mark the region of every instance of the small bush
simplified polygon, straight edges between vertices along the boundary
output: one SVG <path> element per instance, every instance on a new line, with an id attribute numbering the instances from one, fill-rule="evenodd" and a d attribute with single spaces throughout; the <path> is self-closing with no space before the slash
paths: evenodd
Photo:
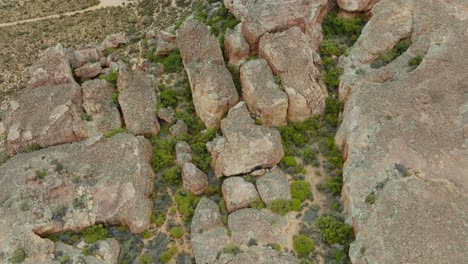
<path id="1" fill-rule="evenodd" d="M 181 57 L 180 52 L 178 49 L 174 49 L 168 56 L 164 57 L 157 57 L 153 60 L 157 63 L 161 63 L 164 67 L 164 71 L 168 73 L 173 73 L 181 71 L 183 68 L 182 58 Z"/>
<path id="2" fill-rule="evenodd" d="M 306 256 L 310 254 L 312 252 L 314 248 L 314 244 L 312 240 L 308 237 L 304 235 L 300 234 L 293 236 L 293 247 L 296 252 L 301 256 Z"/>
<path id="3" fill-rule="evenodd" d="M 354 238 L 353 231 L 352 227 L 344 223 L 343 220 L 335 216 L 329 215 L 324 216 L 320 217 L 315 221 L 317 225 L 321 231 L 321 235 L 323 239 L 327 244 L 332 245 L 336 243 L 343 245 L 348 245 Z"/>
<path id="4" fill-rule="evenodd" d="M 318 163 L 317 154 L 312 148 L 309 147 L 304 150 L 303 149 L 302 156 L 303 162 L 306 164 L 313 164 Z"/>
<path id="5" fill-rule="evenodd" d="M 108 234 L 108 232 L 106 228 L 104 228 L 102 224 L 97 224 L 99 225 L 94 225 L 89 227 L 83 232 L 83 236 L 86 243 L 91 244 L 96 242 L 97 241 L 101 240 L 105 240 Z"/>
<path id="6" fill-rule="evenodd" d="M 153 263 L 153 261 L 150 255 L 146 254 L 142 255 L 139 258 L 139 264 L 149 264 Z"/>
<path id="7" fill-rule="evenodd" d="M 236 245 L 232 244 L 227 246 L 223 249 L 223 253 L 227 254 L 236 255 L 241 252 L 239 247 Z"/>
<path id="8" fill-rule="evenodd" d="M 171 89 L 165 89 L 161 91 L 160 96 L 160 106 L 163 108 L 167 108 L 169 107 L 175 109 L 177 106 L 178 101 L 177 98 L 177 92 Z"/>
<path id="9" fill-rule="evenodd" d="M 183 227 L 179 226 L 175 226 L 177 227 L 173 227 L 170 231 L 171 236 L 177 239 L 182 237 L 184 235 L 184 231 Z"/>
<path id="10" fill-rule="evenodd" d="M 178 253 L 178 249 L 177 246 L 172 246 L 161 254 L 160 259 L 162 263 L 169 263 L 171 261 L 172 257 L 176 255 Z"/>
<path id="11" fill-rule="evenodd" d="M 173 185 L 176 185 L 180 183 L 181 173 L 180 169 L 177 167 L 172 167 L 164 172 L 163 176 L 165 183 Z"/>
<path id="12" fill-rule="evenodd" d="M 195 195 L 192 193 L 183 189 L 178 189 L 175 194 L 174 196 L 177 206 L 179 213 L 183 215 L 184 216 L 186 221 L 189 221 L 193 215 L 195 209 L 200 199 L 200 198 Z"/>
<path id="13" fill-rule="evenodd" d="M 173 139 L 161 139 L 155 136 L 152 140 L 153 149 L 152 162 L 153 167 L 156 172 L 159 172 L 170 166 L 174 164 L 175 160 L 175 147 L 176 141 Z"/>
<path id="14" fill-rule="evenodd" d="M 309 198 L 311 195 L 311 188 L 309 183 L 303 180 L 299 181 L 295 181 L 291 182 L 290 191 L 291 189 L 291 195 L 293 199 L 297 199 L 302 202 Z"/>
<path id="15" fill-rule="evenodd" d="M 148 230 L 146 230 L 143 234 L 143 239 L 149 239 L 151 236 L 151 232 Z"/>
<path id="16" fill-rule="evenodd" d="M 26 259 L 26 255 L 25 251 L 21 248 L 18 248 L 14 250 L 10 258 L 9 259 L 11 263 L 21 263 Z"/>
<path id="17" fill-rule="evenodd" d="M 261 209 L 265 208 L 265 204 L 264 203 L 260 198 L 257 198 L 255 201 L 250 204 L 251 207 L 255 209 Z"/>
<path id="18" fill-rule="evenodd" d="M 408 60 L 408 64 L 411 68 L 412 69 L 418 68 L 416 67 L 421 63 L 423 59 L 424 58 L 420 55 L 417 56 L 412 58 Z"/>
<path id="19" fill-rule="evenodd" d="M 292 210 L 292 201 L 288 200 L 280 199 L 273 201 L 269 204 L 268 208 L 273 212 L 283 216 L 285 215 Z"/>
<path id="20" fill-rule="evenodd" d="M 98 79 L 105 80 L 111 83 L 115 86 L 116 86 L 118 77 L 118 72 L 116 71 L 112 71 L 105 75 L 101 75 Z"/>
<path id="21" fill-rule="evenodd" d="M 47 174 L 48 173 L 44 170 L 36 170 L 36 175 L 38 179 L 43 180 Z"/>
<path id="22" fill-rule="evenodd" d="M 37 144 L 30 144 L 28 145 L 24 148 L 23 148 L 21 152 L 24 153 L 30 153 L 34 151 L 40 150 L 40 146 Z"/>
<path id="23" fill-rule="evenodd" d="M 105 138 L 109 138 L 114 136 L 115 135 L 120 133 L 124 133 L 125 131 L 125 129 L 123 128 L 116 128 L 116 129 L 106 132 L 104 135 Z"/>
<path id="24" fill-rule="evenodd" d="M 293 199 L 291 202 L 291 209 L 294 211 L 301 211 L 302 207 L 301 205 L 301 201 L 298 199 Z"/>
<path id="25" fill-rule="evenodd" d="M 370 193 L 370 194 L 366 196 L 365 201 L 366 203 L 371 204 L 375 204 L 376 198 L 376 196 L 374 192 Z"/>
<path id="26" fill-rule="evenodd" d="M 297 166 L 297 162 L 295 158 L 292 156 L 284 156 L 282 160 L 282 162 L 285 166 L 289 167 L 293 167 Z"/>

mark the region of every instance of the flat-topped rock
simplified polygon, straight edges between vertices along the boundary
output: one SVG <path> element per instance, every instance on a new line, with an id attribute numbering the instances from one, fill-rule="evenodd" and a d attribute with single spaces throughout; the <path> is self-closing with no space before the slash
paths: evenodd
<path id="1" fill-rule="evenodd" d="M 286 175 L 280 168 L 276 167 L 264 175 L 260 177 L 256 180 L 256 185 L 261 198 L 264 202 L 268 205 L 273 201 L 280 199 L 286 200 L 290 200 L 292 198 L 291 196 L 289 183 Z"/>
<path id="2" fill-rule="evenodd" d="M 123 114 L 127 131 L 133 134 L 151 136 L 156 135 L 160 132 L 160 127 L 156 111 L 157 97 L 154 89 L 151 83 L 151 80 L 146 77 L 145 73 L 139 70 L 134 71 L 124 67 L 119 70 L 117 86 L 119 90 L 119 101 Z"/>
<path id="3" fill-rule="evenodd" d="M 240 78 L 242 86 L 242 91 L 243 97 L 250 110 L 259 117 L 263 125 L 270 126 L 286 125 L 286 121 L 288 106 L 288 96 L 275 81 L 270 67 L 264 59 L 256 59 L 245 62 L 240 69 Z"/>
<path id="4" fill-rule="evenodd" d="M 42 263 L 54 253 L 53 241 L 38 237 L 71 230 L 79 231 L 96 223 L 102 223 L 110 225 L 126 225 L 136 234 L 149 228 L 152 203 L 149 197 L 152 193 L 154 173 L 151 164 L 152 149 L 150 143 L 142 137 L 137 137 L 127 134 L 118 134 L 111 138 L 93 138 L 82 142 L 51 147 L 30 153 L 19 154 L 9 160 L 0 167 L 0 218 L 2 222 L 0 229 L 2 236 L 0 243 L 0 262 L 4 263 L 16 246 L 22 248 L 31 262 Z"/>
<path id="5" fill-rule="evenodd" d="M 288 120 L 297 121 L 302 121 L 313 115 L 319 114 L 323 114 L 325 107 L 325 99 L 327 96 L 327 90 L 320 76 L 320 72 L 318 68 L 314 63 L 315 52 L 309 47 L 306 36 L 299 27 L 293 27 L 286 31 L 272 34 L 268 33 L 261 38 L 260 43 L 259 53 L 268 63 L 272 69 L 274 74 L 280 76 L 284 90 L 289 97 Z"/>
<path id="6" fill-rule="evenodd" d="M 279 131 L 275 128 L 269 128 L 255 125 L 254 121 L 251 117 L 244 102 L 240 102 L 230 110 L 226 118 L 221 121 L 221 129 L 223 133 L 223 137 L 219 137 L 207 145 L 213 159 L 212 163 L 217 177 L 245 174 L 260 168 L 264 168 L 273 166 L 280 162 L 284 154 L 284 152 Z"/>
<path id="7" fill-rule="evenodd" d="M 254 185 L 251 183 L 246 181 L 241 177 L 231 177 L 224 180 L 222 185 L 222 189 L 223 197 L 225 201 L 228 212 L 232 212 L 240 209 L 249 207 L 251 203 L 260 198 Z"/>

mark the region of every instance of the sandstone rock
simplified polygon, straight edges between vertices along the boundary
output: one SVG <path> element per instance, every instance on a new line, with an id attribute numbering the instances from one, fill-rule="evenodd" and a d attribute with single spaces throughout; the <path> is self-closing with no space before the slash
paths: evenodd
<path id="1" fill-rule="evenodd" d="M 85 79 L 89 79 L 97 76 L 101 74 L 102 70 L 101 64 L 98 62 L 94 62 L 96 63 L 88 63 L 74 70 L 75 74 L 75 75 L 83 80 Z"/>
<path id="2" fill-rule="evenodd" d="M 241 29 L 241 24 L 238 24 L 233 30 L 229 29 L 225 34 L 225 39 L 224 43 L 225 53 L 228 59 L 229 59 L 229 63 L 238 67 L 246 60 L 250 53 L 250 47 L 242 34 Z"/>
<path id="3" fill-rule="evenodd" d="M 156 42 L 156 50 L 154 54 L 157 56 L 161 56 L 168 55 L 170 52 L 178 47 L 177 42 L 177 36 L 168 33 L 163 31 L 159 31 L 158 34 Z"/>
<path id="4" fill-rule="evenodd" d="M 138 70 L 134 71 L 122 67 L 119 72 L 118 81 L 117 85 L 120 92 L 119 97 L 119 103 L 121 107 L 127 131 L 136 135 L 145 135 L 150 136 L 159 134 L 160 128 L 155 109 L 157 100 L 154 88 L 153 88 L 150 80 L 146 77 L 144 72 Z"/>
<path id="5" fill-rule="evenodd" d="M 240 78 L 242 86 L 242 91 L 243 97 L 249 108 L 252 112 L 258 115 L 263 124 L 269 126 L 274 126 L 285 125 L 288 107 L 288 96 L 283 92 L 278 84 L 276 84 L 271 70 L 267 63 L 264 59 L 256 59 L 244 63 L 240 69 Z"/>
<path id="6" fill-rule="evenodd" d="M 110 263 L 117 264 L 120 251 L 120 246 L 118 241 L 112 238 L 110 238 L 103 241 L 98 241 L 96 244 L 96 256 L 92 255 L 83 255 L 82 249 L 66 244 L 60 241 L 55 243 L 55 254 L 58 256 L 67 256 L 69 260 L 75 263 L 79 263 L 84 260 L 86 263 L 95 264 L 103 264 Z"/>
<path id="7" fill-rule="evenodd" d="M 365 12 L 371 10 L 373 6 L 379 0 L 338 0 L 337 2 L 340 8 L 344 9 L 348 12 Z"/>
<path id="8" fill-rule="evenodd" d="M 11 106 L 11 110 L 7 122 L 8 131 L 7 142 L 7 149 L 10 154 L 15 154 L 21 151 L 26 147 L 32 145 L 37 145 L 41 147 L 45 147 L 77 141 L 81 140 L 86 137 L 83 120 L 81 118 L 83 113 L 82 106 L 82 96 L 80 86 L 75 83 L 53 86 L 45 86 L 23 90 L 10 102 Z"/>
<path id="9" fill-rule="evenodd" d="M 467 219 L 468 155 L 463 130 L 462 112 L 468 103 L 466 96 L 466 86 L 468 75 L 464 66 L 468 55 L 466 23 L 466 2 L 454 1 L 450 3 L 425 0 L 396 1 L 382 0 L 372 8 L 372 17 L 365 27 L 361 36 L 349 52 L 349 56 L 341 59 L 344 74 L 341 80 L 340 93 L 346 100 L 344 119 L 335 138 L 336 143 L 343 148 L 346 159 L 343 169 L 344 184 L 342 196 L 349 223 L 353 223 L 357 240 L 350 245 L 350 256 L 353 263 L 463 263 L 468 259 L 466 233 Z M 411 37 L 412 45 L 404 54 L 380 69 L 372 69 L 370 65 L 375 57 L 406 37 Z M 424 56 L 422 63 L 411 72 L 407 61 L 418 54 Z M 385 78 L 378 82 L 371 80 L 383 70 L 394 78 Z M 374 191 L 375 203 L 366 203 L 366 199 Z M 357 75 L 355 69 L 365 69 L 365 74 Z"/>
<path id="10" fill-rule="evenodd" d="M 202 23 L 192 19 L 187 19 L 177 32 L 178 43 L 185 68 L 187 72 L 192 92 L 193 101 L 197 114 L 204 123 L 209 128 L 219 127 L 220 121 L 229 109 L 238 102 L 238 97 L 232 77 L 228 69 L 225 67 L 221 49 L 217 38 L 211 35 L 207 27 Z"/>
<path id="11" fill-rule="evenodd" d="M 223 196 L 229 213 L 240 209 L 249 207 L 251 203 L 258 199 L 259 197 L 254 185 L 251 183 L 246 181 L 241 177 L 230 177 L 223 181 L 222 188 Z"/>
<path id="12" fill-rule="evenodd" d="M 71 67 L 74 69 L 78 68 L 88 63 L 90 63 L 99 62 L 102 57 L 103 59 L 101 48 L 91 47 L 75 50 L 70 49 L 66 52 L 68 56 Z"/>
<path id="13" fill-rule="evenodd" d="M 260 210 L 249 208 L 245 208 L 231 213 L 228 218 L 228 226 L 232 233 L 231 238 L 234 243 L 247 245 L 251 239 L 256 240 L 258 244 L 278 243 L 283 247 L 287 247 L 287 229 L 286 231 L 287 224 L 285 218 L 277 214 L 272 213 L 266 210 Z"/>
<path id="14" fill-rule="evenodd" d="M 238 254 L 222 254 L 219 258 L 219 260 L 215 263 L 220 264 L 244 264 L 248 263 L 269 264 L 273 263 L 278 264 L 296 264 L 300 262 L 290 253 L 282 252 L 278 252 L 270 247 L 260 246 L 253 246 L 249 247 L 247 252 L 242 252 Z"/>
<path id="15" fill-rule="evenodd" d="M 246 7 L 247 3 L 249 0 L 224 0 L 224 3 L 225 5 L 236 18 L 237 20 L 241 20 L 243 17 L 246 11 Z"/>
<path id="16" fill-rule="evenodd" d="M 120 45 L 129 43 L 128 42 L 128 40 L 124 33 L 118 33 L 107 36 L 101 44 L 105 49 L 112 48 L 118 48 Z"/>
<path id="17" fill-rule="evenodd" d="M 0 167 L 0 217 L 1 221 L 0 230 L 2 237 L 0 241 L 0 262 L 5 263 L 13 247 L 19 247 L 25 250 L 30 263 L 45 263 L 54 251 L 53 241 L 38 236 L 71 230 L 78 231 L 97 223 L 128 225 L 131 231 L 137 233 L 146 230 L 150 224 L 149 218 L 151 213 L 152 203 L 149 197 L 152 193 L 154 172 L 151 165 L 152 147 L 146 139 L 125 134 L 118 134 L 111 138 L 105 139 L 94 138 L 78 143 L 56 146 L 30 153 L 16 155 Z"/>
<path id="18" fill-rule="evenodd" d="M 175 111 L 171 108 L 160 108 L 158 112 L 158 117 L 168 123 L 172 123 L 174 120 Z"/>
<path id="19" fill-rule="evenodd" d="M 286 176 L 281 169 L 276 167 L 267 173 L 263 176 L 257 179 L 256 183 L 259 194 L 262 199 L 268 206 L 272 201 L 280 199 L 287 200 L 291 199 L 290 188 L 288 180 Z"/>
<path id="20" fill-rule="evenodd" d="M 174 125 L 169 128 L 170 135 L 174 137 L 178 137 L 188 133 L 188 128 L 184 121 L 182 120 L 178 120 Z"/>
<path id="21" fill-rule="evenodd" d="M 192 230 L 191 237 L 191 243 L 196 262 L 197 263 L 214 263 L 217 258 L 219 253 L 228 245 L 230 240 L 226 229 L 221 220 L 221 215 L 218 206 L 212 201 L 206 198 L 202 198 L 196 208 L 192 222 L 191 229 Z"/>
<path id="22" fill-rule="evenodd" d="M 324 113 L 325 104 L 325 100 L 327 93 L 325 85 L 320 82 L 320 71 L 314 63 L 314 51 L 310 49 L 307 43 L 306 35 L 302 33 L 300 27 L 293 27 L 288 30 L 280 33 L 271 34 L 267 33 L 261 38 L 259 52 L 262 57 L 265 58 L 272 69 L 274 74 L 281 76 L 281 80 L 285 91 L 289 98 L 288 116 L 288 120 L 299 121 L 303 120 L 313 115 Z"/>
<path id="23" fill-rule="evenodd" d="M 208 178 L 206 174 L 195 166 L 193 163 L 185 163 L 182 168 L 182 172 L 183 186 L 185 189 L 195 194 L 196 195 L 200 195 L 204 193 L 208 185 Z"/>
<path id="24" fill-rule="evenodd" d="M 112 101 L 112 96 L 115 89 L 110 83 L 104 80 L 90 80 L 92 81 L 87 81 L 82 84 L 83 96 L 83 110 L 92 117 L 91 123 L 94 124 L 97 133 L 102 134 L 121 127 L 121 123 L 120 114 L 116 106 Z"/>
<path id="25" fill-rule="evenodd" d="M 68 58 L 62 46 L 59 44 L 56 46 L 48 49 L 40 56 L 39 60 L 34 63 L 29 69 L 30 79 L 28 83 L 29 86 L 34 88 L 42 86 L 50 86 L 66 84 L 74 84 L 76 83 L 74 79 Z"/>
<path id="26" fill-rule="evenodd" d="M 192 161 L 192 151 L 190 146 L 188 143 L 184 141 L 179 141 L 181 142 L 177 142 L 175 148 L 176 156 L 176 160 L 177 164 L 181 167 L 186 163 L 191 163 Z"/>
<path id="27" fill-rule="evenodd" d="M 208 144 L 208 148 L 211 153 L 213 160 L 212 164 L 215 170 L 216 177 L 245 174 L 257 169 L 274 166 L 281 160 L 284 155 L 280 134 L 276 128 L 269 128 L 255 125 L 250 115 L 244 102 L 240 102 L 230 110 L 226 118 L 221 121 L 221 128 L 224 136 L 221 138 L 216 138 L 212 143 Z"/>

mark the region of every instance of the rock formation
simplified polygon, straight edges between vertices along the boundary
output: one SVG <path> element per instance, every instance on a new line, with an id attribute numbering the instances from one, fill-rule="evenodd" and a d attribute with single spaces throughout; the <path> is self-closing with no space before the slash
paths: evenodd
<path id="1" fill-rule="evenodd" d="M 187 190 L 195 194 L 196 195 L 200 195 L 204 193 L 208 185 L 208 178 L 206 174 L 195 166 L 193 163 L 185 162 L 182 167 L 182 171 L 183 187 Z"/>
<path id="2" fill-rule="evenodd" d="M 192 93 L 193 101 L 197 114 L 204 123 L 209 128 L 219 127 L 222 118 L 230 108 L 237 103 L 238 97 L 232 77 L 229 71 L 224 64 L 224 60 L 218 39 L 210 34 L 208 28 L 202 23 L 192 19 L 187 19 L 177 32 L 178 43 L 183 62 L 188 75 Z"/>
<path id="3" fill-rule="evenodd" d="M 218 137 L 212 142 L 208 144 L 208 148 L 213 158 L 213 166 L 216 177 L 244 174 L 260 168 L 270 167 L 277 164 L 284 157 L 284 152 L 279 131 L 275 128 L 269 128 L 255 125 L 254 121 L 251 117 L 244 102 L 240 102 L 230 110 L 226 118 L 221 121 L 221 129 L 223 133 L 223 137 Z"/>
<path id="4" fill-rule="evenodd" d="M 263 176 L 258 178 L 256 182 L 256 185 L 261 198 L 267 205 L 276 200 L 280 199 L 287 200 L 291 200 L 290 188 L 287 177 L 282 170 L 277 167 L 267 173 Z"/>
<path id="5" fill-rule="evenodd" d="M 184 141 L 179 141 L 181 142 L 177 142 L 175 148 L 176 156 L 176 160 L 177 164 L 181 167 L 186 163 L 191 163 L 192 161 L 192 151 L 190 146 L 188 143 Z"/>
<path id="6" fill-rule="evenodd" d="M 230 29 L 226 32 L 225 36 L 224 47 L 226 55 L 229 61 L 229 64 L 234 65 L 238 67 L 246 60 L 250 53 L 250 47 L 242 34 L 241 29 L 242 23 L 239 23 L 234 29 Z"/>
<path id="7" fill-rule="evenodd" d="M 466 233 L 468 205 L 466 195 L 468 188 L 467 173 L 468 169 L 465 127 L 467 121 L 464 117 L 468 104 L 466 84 L 468 79 L 465 63 L 468 55 L 468 34 L 466 30 L 468 14 L 466 1 L 392 0 L 382 0 L 372 9 L 372 17 L 347 57 L 341 61 L 344 71 L 340 87 L 340 95 L 346 102 L 343 122 L 335 139 L 338 145 L 343 147 L 345 157 L 343 198 L 346 212 L 357 234 L 355 242 L 351 245 L 350 256 L 353 263 L 463 263 L 468 259 Z M 399 57 L 384 67 L 375 69 L 370 66 L 373 60 L 404 38 L 412 39 L 412 46 Z M 410 69 L 408 59 L 421 55 L 423 60 L 416 69 Z M 357 70 L 365 74 L 356 74 Z"/>
<path id="8" fill-rule="evenodd" d="M 240 209 L 249 207 L 251 203 L 260 198 L 253 184 L 244 180 L 242 177 L 231 177 L 223 181 L 222 190 L 223 196 L 225 201 L 228 212 L 232 212 Z"/>

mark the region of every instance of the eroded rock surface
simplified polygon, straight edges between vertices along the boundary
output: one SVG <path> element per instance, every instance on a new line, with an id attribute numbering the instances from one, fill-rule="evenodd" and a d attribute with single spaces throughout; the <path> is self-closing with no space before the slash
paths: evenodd
<path id="1" fill-rule="evenodd" d="M 467 33 L 468 6 L 466 1 L 392 0 L 382 0 L 372 9 L 372 17 L 364 29 L 359 39 L 342 62 L 344 73 L 340 86 L 341 97 L 346 100 L 344 120 L 335 139 L 338 145 L 343 146 L 345 157 L 343 198 L 346 212 L 357 234 L 355 242 L 351 245 L 350 256 L 353 263 L 462 263 L 468 259 L 467 247 L 468 201 L 466 194 L 468 190 L 468 152 L 463 131 L 467 121 L 463 117 L 468 105 L 467 92 L 468 75 L 465 64 L 468 58 Z M 397 59 L 382 68 L 374 69 L 370 66 L 373 60 L 400 40 L 409 37 L 412 41 L 411 47 Z M 413 71 L 408 65 L 408 60 L 418 55 L 424 56 L 422 62 Z M 375 195 L 375 203 L 365 201 L 371 195 Z M 356 71 L 365 72 L 360 76 Z"/>
<path id="2" fill-rule="evenodd" d="M 257 188 L 261 198 L 267 205 L 276 200 L 280 199 L 287 200 L 291 200 L 290 188 L 289 183 L 287 177 L 282 170 L 277 167 L 267 173 L 263 176 L 259 177 L 256 181 Z"/>
<path id="3" fill-rule="evenodd" d="M 338 0 L 337 2 L 340 8 L 344 9 L 348 12 L 365 12 L 371 10 L 375 3 L 379 1 L 380 0 Z"/>
<path id="4" fill-rule="evenodd" d="M 221 121 L 221 129 L 223 133 L 223 137 L 214 138 L 216 139 L 208 144 L 208 148 L 213 158 L 213 165 L 216 177 L 245 174 L 257 169 L 274 166 L 283 158 L 284 152 L 279 131 L 275 128 L 269 128 L 255 125 L 254 121 L 251 117 L 244 102 L 240 102 L 230 110 L 226 118 Z"/>
<path id="5" fill-rule="evenodd" d="M 226 114 L 228 110 L 238 102 L 238 96 L 231 74 L 224 64 L 224 60 L 218 39 L 211 35 L 207 27 L 200 22 L 193 19 L 187 19 L 177 32 L 178 43 L 183 62 L 188 75 L 191 88 L 194 106 L 197 114 L 204 123 L 209 128 L 219 127 L 222 117 Z"/>
<path id="6" fill-rule="evenodd" d="M 249 207 L 251 203 L 260 198 L 254 185 L 251 183 L 246 181 L 241 177 L 231 177 L 223 181 L 222 189 L 223 197 L 225 201 L 228 212 L 232 212 L 236 210 Z"/>
<path id="7" fill-rule="evenodd" d="M 127 225 L 132 232 L 141 232 L 149 228 L 152 203 L 149 197 L 152 193 L 154 173 L 150 164 L 152 152 L 151 145 L 146 139 L 125 134 L 120 134 L 108 139 L 93 138 L 82 142 L 52 147 L 30 153 L 16 155 L 0 167 L 0 232 L 3 236 L 0 240 L 0 259 L 3 264 L 15 248 L 24 249 L 30 263 L 45 263 L 53 257 L 54 245 L 52 241 L 38 236 L 70 230 L 78 231 L 97 223 Z"/>
<path id="8" fill-rule="evenodd" d="M 200 195 L 204 193 L 208 185 L 208 178 L 206 174 L 195 166 L 193 163 L 186 162 L 182 167 L 182 171 L 183 187 L 187 190 L 195 194 L 196 195 Z"/>
<path id="9" fill-rule="evenodd" d="M 263 124 L 269 126 L 274 126 L 285 125 L 287 121 L 286 120 L 288 108 L 288 97 L 285 92 L 282 91 L 280 86 L 275 81 L 271 70 L 267 63 L 264 59 L 255 59 L 244 63 L 240 69 L 240 78 L 242 86 L 242 91 L 243 97 L 249 108 L 252 112 L 258 115 Z"/>
<path id="10" fill-rule="evenodd" d="M 242 24 L 238 24 L 234 29 L 228 29 L 225 34 L 225 38 L 224 45 L 225 53 L 229 61 L 229 63 L 238 67 L 246 60 L 250 53 L 250 47 L 242 34 L 241 29 Z"/>

